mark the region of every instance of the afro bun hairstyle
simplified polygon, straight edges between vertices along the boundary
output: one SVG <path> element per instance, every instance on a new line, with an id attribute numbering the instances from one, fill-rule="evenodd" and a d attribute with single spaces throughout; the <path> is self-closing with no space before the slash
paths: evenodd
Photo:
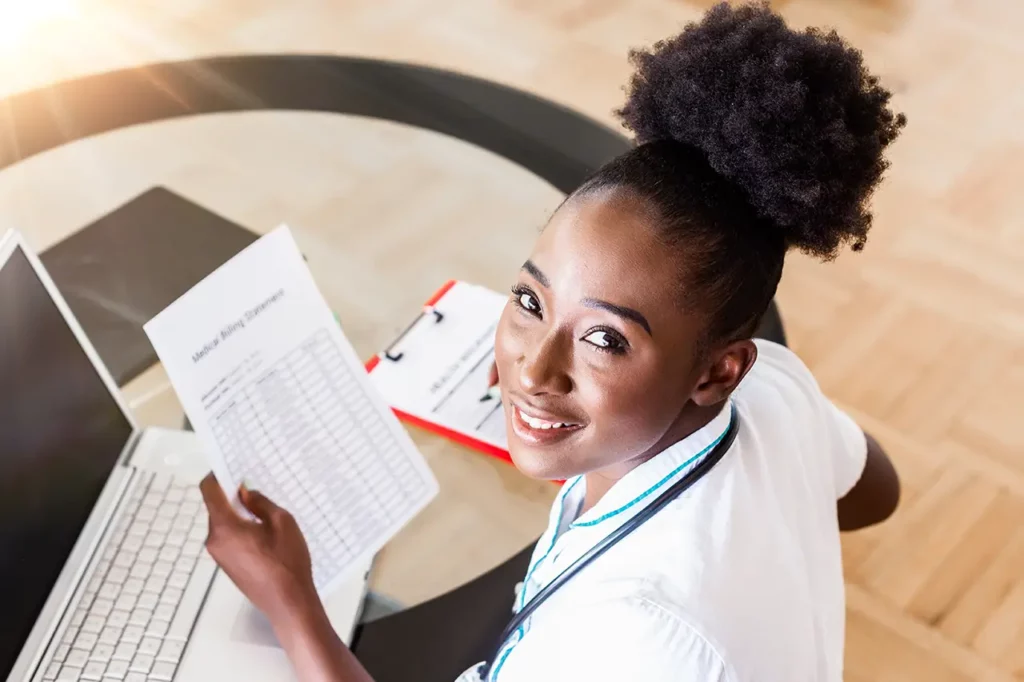
<path id="1" fill-rule="evenodd" d="M 712 8 L 699 23 L 690 24 L 676 37 L 656 43 L 651 50 L 633 50 L 629 56 L 636 70 L 627 88 L 628 101 L 617 113 L 640 145 L 672 139 L 702 151 L 714 171 L 742 190 L 759 218 L 783 231 L 785 244 L 826 260 L 834 258 L 843 244 L 862 249 L 872 220 L 867 203 L 888 164 L 882 154 L 905 124 L 905 117 L 889 110 L 890 95 L 866 69 L 860 52 L 846 44 L 836 33 L 812 29 L 793 31 L 763 2 L 734 6 L 723 3 Z"/>

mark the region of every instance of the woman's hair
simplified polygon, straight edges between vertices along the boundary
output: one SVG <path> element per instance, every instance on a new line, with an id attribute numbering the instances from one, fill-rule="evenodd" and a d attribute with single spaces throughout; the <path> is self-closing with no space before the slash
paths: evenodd
<path id="1" fill-rule="evenodd" d="M 686 305 L 699 305 L 711 315 L 706 341 L 752 335 L 775 294 L 787 250 L 793 247 L 828 261 L 846 244 L 862 249 L 872 220 L 867 203 L 888 164 L 882 155 L 906 121 L 888 108 L 890 95 L 865 68 L 861 55 L 834 32 L 792 30 L 764 3 L 732 7 L 724 3 L 711 9 L 700 23 L 688 25 L 677 37 L 656 43 L 650 51 L 633 51 L 630 56 L 635 68 L 625 106 L 617 112 L 636 139 L 636 147 L 605 165 L 574 192 L 574 196 L 606 189 L 623 189 L 648 203 L 667 243 L 683 247 L 687 258 L 687 281 L 682 283 Z"/>

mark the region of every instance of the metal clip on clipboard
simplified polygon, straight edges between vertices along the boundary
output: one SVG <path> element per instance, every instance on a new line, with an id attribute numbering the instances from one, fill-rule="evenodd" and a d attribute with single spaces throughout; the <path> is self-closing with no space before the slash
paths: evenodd
<path id="1" fill-rule="evenodd" d="M 382 358 L 394 362 L 400 361 L 404 356 L 404 352 L 392 353 L 395 348 L 416 326 L 424 317 L 433 316 L 435 324 L 441 323 L 444 319 L 444 314 L 432 305 L 425 305 L 418 316 L 416 316 L 406 328 L 402 330 L 398 336 L 383 350 L 378 354 Z"/>

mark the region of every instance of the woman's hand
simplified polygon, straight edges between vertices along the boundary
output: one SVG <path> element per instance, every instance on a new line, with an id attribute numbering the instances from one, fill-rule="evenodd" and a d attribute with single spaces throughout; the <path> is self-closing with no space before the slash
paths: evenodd
<path id="1" fill-rule="evenodd" d="M 499 380 L 498 372 L 496 363 L 492 363 L 489 372 L 488 385 L 488 389 L 498 384 Z"/>
<path id="2" fill-rule="evenodd" d="M 322 610 L 313 582 L 310 555 L 306 542 L 294 518 L 261 494 L 241 487 L 240 501 L 259 521 L 246 519 L 236 512 L 215 477 L 211 473 L 199 484 L 209 514 L 209 532 L 206 545 L 211 556 L 246 597 L 266 615 L 276 629 L 290 626 L 311 615 L 318 617 L 317 610 Z"/>
<path id="3" fill-rule="evenodd" d="M 267 616 L 302 682 L 373 682 L 368 673 L 337 636 L 315 590 L 308 547 L 295 519 L 260 493 L 241 487 L 240 498 L 243 505 L 257 517 L 258 521 L 242 518 L 231 505 L 216 479 L 210 473 L 200 485 L 209 515 L 208 551 L 222 569 L 249 600 Z"/>

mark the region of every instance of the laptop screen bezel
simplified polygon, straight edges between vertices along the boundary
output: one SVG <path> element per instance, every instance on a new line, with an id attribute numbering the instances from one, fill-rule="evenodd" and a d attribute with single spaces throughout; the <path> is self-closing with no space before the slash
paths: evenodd
<path id="1" fill-rule="evenodd" d="M 19 231 L 11 230 L 0 238 L 0 269 L 6 266 L 12 255 L 19 251 L 27 260 L 36 276 L 55 305 L 131 429 L 130 434 L 120 452 L 103 489 L 45 602 L 27 639 L 7 678 L 9 682 L 32 679 L 50 641 L 64 617 L 129 479 L 130 471 L 126 467 L 139 434 L 138 427 L 114 380 L 40 260 Z"/>

